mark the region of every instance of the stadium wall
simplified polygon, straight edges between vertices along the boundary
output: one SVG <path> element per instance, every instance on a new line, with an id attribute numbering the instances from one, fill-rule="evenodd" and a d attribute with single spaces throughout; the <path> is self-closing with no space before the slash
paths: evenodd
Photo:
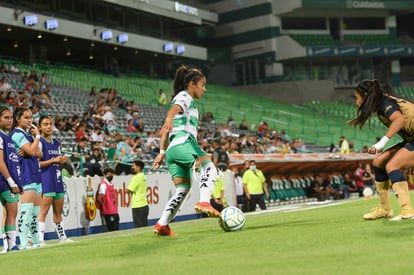
<path id="1" fill-rule="evenodd" d="M 333 81 L 327 80 L 304 80 L 302 81 L 294 81 L 270 83 L 245 86 L 238 86 L 237 89 L 253 94 L 262 96 L 288 104 L 300 104 L 304 102 L 315 100 L 326 101 L 338 100 L 338 97 L 343 97 L 335 90 Z M 345 95 L 345 97 L 349 97 L 349 90 Z"/>

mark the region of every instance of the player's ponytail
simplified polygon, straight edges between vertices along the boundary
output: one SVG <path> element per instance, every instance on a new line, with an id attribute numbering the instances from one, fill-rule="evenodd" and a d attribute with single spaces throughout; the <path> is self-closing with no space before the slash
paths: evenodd
<path id="1" fill-rule="evenodd" d="M 182 65 L 176 70 L 175 79 L 174 77 L 173 91 L 174 93 L 172 97 L 173 98 L 180 92 L 187 89 L 189 83 L 193 82 L 197 83 L 200 78 L 205 77 L 201 70 L 191 65 Z"/>
<path id="2" fill-rule="evenodd" d="M 384 92 L 377 78 L 372 80 L 362 80 L 358 85 L 355 90 L 363 97 L 364 101 L 359 107 L 357 111 L 357 116 L 349 122 L 352 126 L 361 128 L 370 117 L 372 114 L 376 113 L 378 109 L 382 99 L 384 96 Z"/>

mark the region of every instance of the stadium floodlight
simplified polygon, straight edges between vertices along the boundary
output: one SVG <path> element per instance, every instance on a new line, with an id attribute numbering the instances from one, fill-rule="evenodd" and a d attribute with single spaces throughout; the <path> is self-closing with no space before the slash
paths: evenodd
<path id="1" fill-rule="evenodd" d="M 173 43 L 169 42 L 167 44 L 166 42 L 163 46 L 163 51 L 168 52 L 169 52 L 173 51 L 174 47 Z"/>
<path id="2" fill-rule="evenodd" d="M 45 28 L 48 30 L 54 30 L 58 28 L 58 21 L 55 19 L 50 19 L 45 21 Z"/>
<path id="3" fill-rule="evenodd" d="M 24 17 L 23 20 L 24 25 L 29 26 L 33 26 L 37 24 L 38 20 L 37 16 L 35 15 L 28 15 Z"/>
<path id="4" fill-rule="evenodd" d="M 183 54 L 185 51 L 185 46 L 183 45 L 178 45 L 176 48 L 176 54 Z"/>
<path id="5" fill-rule="evenodd" d="M 101 39 L 105 41 L 111 40 L 112 38 L 112 31 L 110 30 L 105 30 L 101 32 Z"/>
<path id="6" fill-rule="evenodd" d="M 117 37 L 117 42 L 121 44 L 127 43 L 128 41 L 128 34 L 124 33 L 120 34 Z"/>

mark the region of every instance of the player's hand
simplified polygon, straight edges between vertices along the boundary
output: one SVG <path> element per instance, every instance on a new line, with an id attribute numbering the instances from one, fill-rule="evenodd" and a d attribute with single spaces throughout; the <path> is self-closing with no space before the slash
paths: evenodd
<path id="1" fill-rule="evenodd" d="M 17 194 L 21 193 L 21 191 L 19 187 L 13 187 L 12 186 L 11 191 L 13 194 Z"/>
<path id="2" fill-rule="evenodd" d="M 158 169 L 161 165 L 163 161 L 165 154 L 158 154 L 156 158 L 155 157 L 154 162 L 151 169 L 153 170 L 151 171 L 154 171 Z"/>
<path id="3" fill-rule="evenodd" d="M 377 154 L 377 149 L 375 147 L 371 147 L 368 149 L 368 153 L 371 154 Z"/>

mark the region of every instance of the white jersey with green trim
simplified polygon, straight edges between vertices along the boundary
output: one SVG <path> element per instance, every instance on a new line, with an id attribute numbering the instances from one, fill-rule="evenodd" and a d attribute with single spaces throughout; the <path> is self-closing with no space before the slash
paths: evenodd
<path id="1" fill-rule="evenodd" d="M 168 149 L 176 145 L 184 143 L 190 136 L 194 141 L 197 141 L 198 118 L 199 114 L 195 102 L 188 92 L 184 90 L 180 92 L 176 95 L 172 101 L 172 105 L 179 105 L 183 111 L 174 116 L 173 123 L 173 128 L 169 136 L 174 138 L 169 143 Z"/>

